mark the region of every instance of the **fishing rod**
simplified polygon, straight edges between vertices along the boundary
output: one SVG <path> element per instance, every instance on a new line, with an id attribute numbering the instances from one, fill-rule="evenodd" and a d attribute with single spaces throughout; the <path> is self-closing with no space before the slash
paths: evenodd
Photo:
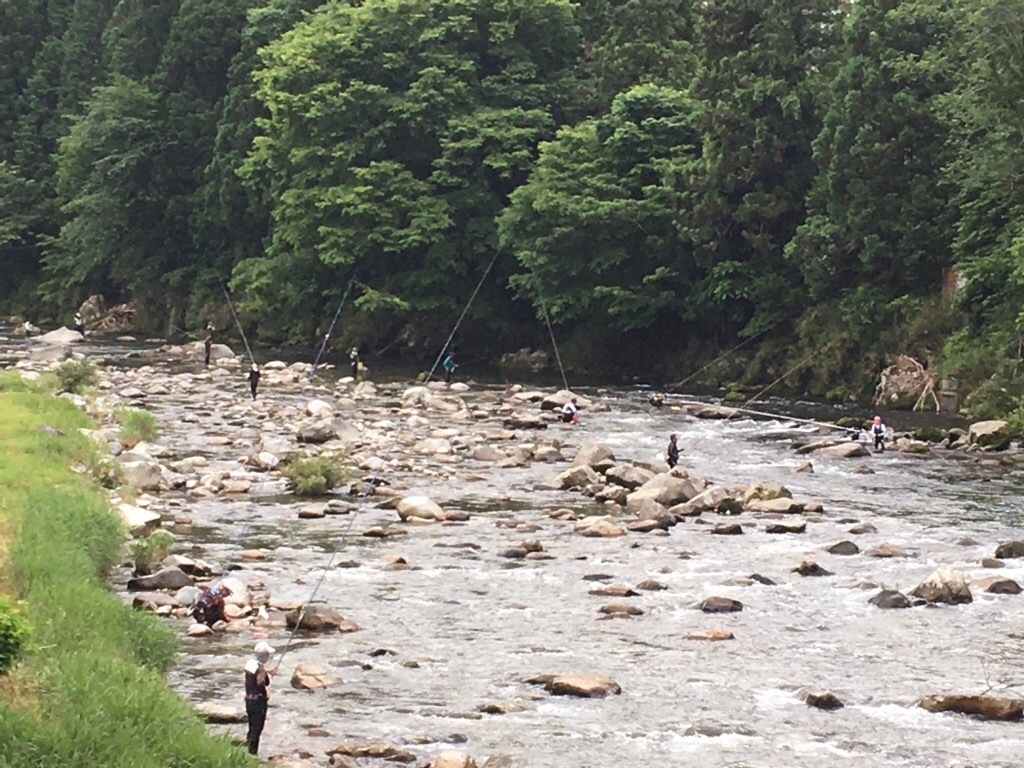
<path id="1" fill-rule="evenodd" d="M 832 422 L 822 421 L 814 419 L 808 419 L 750 409 L 742 406 L 738 407 L 725 405 L 723 406 L 739 413 L 773 419 L 788 421 L 822 427 L 828 427 L 838 431 L 842 431 L 846 432 L 853 431 L 855 428 L 841 426 Z M 685 401 L 679 404 L 685 406 L 693 405 L 698 406 L 703 406 L 707 404 L 697 401 Z"/>
<path id="2" fill-rule="evenodd" d="M 776 326 L 772 326 L 762 330 L 754 336 L 749 337 L 729 350 L 719 356 L 698 370 L 674 385 L 665 392 L 666 395 L 671 393 L 720 362 L 749 343 L 761 337 Z"/>
<path id="3" fill-rule="evenodd" d="M 312 380 L 313 376 L 322 356 L 326 350 L 337 321 L 348 298 L 352 288 L 357 282 L 357 273 L 353 272 L 353 275 L 348 284 L 327 332 L 324 337 L 320 348 L 312 367 L 309 372 L 308 379 Z"/>
<path id="4" fill-rule="evenodd" d="M 560 355 L 558 347 L 550 320 L 543 294 L 538 286 L 536 286 L 536 278 L 535 281 L 535 287 L 537 287 L 537 294 L 542 310 L 544 318 L 551 340 L 556 360 L 563 382 L 565 390 L 569 391 L 570 389 Z"/>

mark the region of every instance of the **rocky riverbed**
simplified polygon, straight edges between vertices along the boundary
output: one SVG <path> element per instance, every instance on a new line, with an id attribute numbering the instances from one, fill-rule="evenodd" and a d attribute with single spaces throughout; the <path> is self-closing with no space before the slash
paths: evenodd
<path id="1" fill-rule="evenodd" d="M 1024 618 L 1014 585 L 1024 581 L 1024 535 L 1018 523 L 1019 464 L 1000 453 L 796 452 L 831 436 L 794 422 L 699 418 L 695 411 L 651 410 L 627 392 L 585 390 L 582 425 L 563 425 L 550 413 L 568 395 L 466 384 L 454 387 L 307 379 L 308 365 L 265 364 L 260 398 L 249 400 L 241 362 L 228 354 L 207 370 L 186 349 L 152 355 L 152 364 L 126 368 L 108 351 L 98 398 L 81 404 L 104 418 L 118 406 L 141 407 L 158 417 L 160 438 L 126 450 L 112 421 L 93 437 L 114 453 L 136 492 L 111 500 L 139 536 L 160 525 L 178 537 L 158 583 L 132 583 L 127 567 L 112 585 L 141 609 L 163 613 L 184 638 L 186 651 L 170 682 L 183 696 L 229 722 L 241 709 L 240 670 L 257 637 L 285 653 L 275 685 L 263 750 L 277 764 L 488 766 L 609 768 L 658 765 L 857 766 L 1017 765 L 1024 745 L 1018 706 Z M 305 501 L 292 496 L 278 470 L 294 453 L 332 454 L 352 469 L 351 481 L 326 498 Z M 198 585 L 226 579 L 234 586 L 231 624 L 210 634 L 193 631 L 182 607 Z M 682 466 L 669 474 L 660 459 L 669 431 L 681 435 Z M 28 376 L 53 364 L 18 349 L 10 357 Z M 289 627 L 318 586 L 307 619 L 321 622 L 319 630 Z M 244 725 L 213 725 L 239 735 Z"/>

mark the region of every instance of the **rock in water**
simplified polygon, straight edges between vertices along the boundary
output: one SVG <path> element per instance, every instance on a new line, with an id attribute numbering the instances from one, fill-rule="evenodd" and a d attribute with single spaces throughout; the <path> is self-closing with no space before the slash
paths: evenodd
<path id="1" fill-rule="evenodd" d="M 573 467 L 586 466 L 595 469 L 608 469 L 615 465 L 616 462 L 614 454 L 608 446 L 600 443 L 584 444 L 579 450 L 573 462 Z"/>
<path id="2" fill-rule="evenodd" d="M 824 446 L 813 451 L 814 454 L 827 456 L 835 458 L 855 458 L 869 456 L 870 454 L 867 448 L 859 442 L 847 442 L 838 445 Z"/>
<path id="3" fill-rule="evenodd" d="M 469 755 L 458 751 L 446 751 L 439 754 L 431 764 L 431 768 L 477 768 L 477 764 L 473 758 Z"/>
<path id="4" fill-rule="evenodd" d="M 842 541 L 829 547 L 827 551 L 831 554 L 843 556 L 850 556 L 858 554 L 860 552 L 860 548 L 854 543 L 850 541 Z"/>
<path id="5" fill-rule="evenodd" d="M 1012 432 L 1007 422 L 998 420 L 991 420 L 973 423 L 969 428 L 968 439 L 971 444 L 997 451 L 1002 451 L 1009 447 L 1012 437 Z"/>
<path id="6" fill-rule="evenodd" d="M 844 707 L 843 702 L 830 692 L 820 694 L 808 693 L 804 696 L 804 700 L 807 705 L 811 707 L 827 711 L 834 711 Z"/>
<path id="7" fill-rule="evenodd" d="M 911 595 L 921 598 L 930 603 L 946 603 L 951 604 L 970 603 L 973 599 L 969 588 L 963 575 L 950 567 L 945 566 L 938 569 L 912 591 Z"/>
<path id="8" fill-rule="evenodd" d="M 381 743 L 368 743 L 360 744 L 352 742 L 344 742 L 337 745 L 332 749 L 327 751 L 328 756 L 341 755 L 356 758 L 366 758 L 381 759 L 393 762 L 404 763 L 411 763 L 416 762 L 416 756 L 407 750 L 394 746 Z"/>
<path id="9" fill-rule="evenodd" d="M 294 628 L 298 625 L 302 629 L 313 631 L 330 631 L 334 630 L 344 632 L 359 630 L 357 625 L 347 620 L 337 611 L 320 606 L 308 606 L 303 613 L 301 608 L 290 611 L 285 615 L 287 628 Z"/>
<path id="10" fill-rule="evenodd" d="M 558 481 L 562 489 L 569 489 L 574 487 L 583 488 L 589 485 L 600 483 L 600 477 L 594 469 L 587 465 L 579 465 L 563 472 L 558 477 Z"/>
<path id="11" fill-rule="evenodd" d="M 1022 587 L 1013 579 L 1000 577 L 987 577 L 971 582 L 973 586 L 987 593 L 994 594 L 1007 594 L 1014 595 L 1022 593 Z"/>
<path id="12" fill-rule="evenodd" d="M 720 597 L 709 597 L 700 604 L 700 610 L 706 613 L 720 613 L 737 612 L 742 611 L 743 607 L 741 602 L 730 598 Z"/>
<path id="13" fill-rule="evenodd" d="M 208 723 L 219 723 L 221 724 L 246 722 L 247 717 L 244 711 L 232 706 L 207 702 L 200 702 L 193 706 L 194 711 Z"/>
<path id="14" fill-rule="evenodd" d="M 329 674 L 327 670 L 319 665 L 307 662 L 297 665 L 290 680 L 292 687 L 301 690 L 322 690 L 339 683 L 340 679 Z"/>
<path id="15" fill-rule="evenodd" d="M 308 420 L 300 424 L 298 430 L 298 439 L 300 443 L 315 444 L 323 444 L 338 436 L 331 419 L 318 419 L 316 420 Z"/>
<path id="16" fill-rule="evenodd" d="M 608 469 L 605 474 L 608 481 L 629 490 L 635 489 L 643 485 L 654 477 L 654 473 L 645 469 L 631 465 L 617 465 Z"/>
<path id="17" fill-rule="evenodd" d="M 999 545 L 996 550 L 994 557 L 1001 560 L 1020 558 L 1024 558 L 1024 541 L 1015 541 Z"/>
<path id="18" fill-rule="evenodd" d="M 547 683 L 546 689 L 553 695 L 571 696 L 589 698 L 602 698 L 612 694 L 621 694 L 621 688 L 616 682 L 606 676 L 595 674 L 587 675 L 556 676 Z"/>
<path id="19" fill-rule="evenodd" d="M 1024 701 L 1020 700 L 984 695 L 938 695 L 925 698 L 919 702 L 919 706 L 933 713 L 954 712 L 974 716 L 985 720 L 1018 721 L 1024 717 Z"/>
<path id="20" fill-rule="evenodd" d="M 590 516 L 578 522 L 575 527 L 575 532 L 579 533 L 587 537 L 616 537 L 625 535 L 625 531 L 617 525 L 613 518 L 605 516 Z"/>
<path id="21" fill-rule="evenodd" d="M 128 591 L 145 591 L 167 589 L 176 590 L 192 584 L 192 579 L 180 569 L 176 567 L 162 569 L 151 575 L 130 579 L 127 585 Z"/>
<path id="22" fill-rule="evenodd" d="M 834 574 L 815 563 L 809 561 L 805 561 L 791 571 L 803 576 L 816 577 L 830 576 Z"/>
<path id="23" fill-rule="evenodd" d="M 36 340 L 43 343 L 58 346 L 64 346 L 69 344 L 85 342 L 84 336 L 77 331 L 72 330 L 64 327 L 55 330 L 39 336 Z"/>
<path id="24" fill-rule="evenodd" d="M 404 521 L 412 517 L 425 520 L 445 521 L 445 512 L 439 505 L 427 496 L 410 496 L 402 499 L 397 505 L 396 510 L 400 518 Z"/>

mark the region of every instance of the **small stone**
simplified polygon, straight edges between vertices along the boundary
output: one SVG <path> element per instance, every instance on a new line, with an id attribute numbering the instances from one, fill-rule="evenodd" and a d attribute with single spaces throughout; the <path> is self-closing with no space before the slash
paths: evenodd
<path id="1" fill-rule="evenodd" d="M 982 567 L 989 569 L 996 569 L 1005 567 L 1005 563 L 1001 560 L 993 558 L 984 558 L 981 562 Z"/>
<path id="2" fill-rule="evenodd" d="M 718 524 L 720 525 L 715 525 L 711 532 L 714 535 L 739 535 L 743 534 L 743 530 L 741 524 Z"/>
<path id="3" fill-rule="evenodd" d="M 796 525 L 776 524 L 768 525 L 765 530 L 769 534 L 802 534 L 806 532 L 807 527 L 807 523 L 794 524 Z"/>
<path id="4" fill-rule="evenodd" d="M 819 694 L 809 693 L 804 696 L 804 700 L 807 705 L 811 707 L 827 711 L 834 711 L 844 707 L 843 702 L 836 697 L 833 693 L 828 692 Z"/>
<path id="5" fill-rule="evenodd" d="M 546 685 L 547 690 L 553 695 L 573 696 L 588 698 L 600 698 L 621 693 L 621 687 L 613 680 L 605 676 L 596 674 L 589 675 L 555 676 Z"/>
<path id="6" fill-rule="evenodd" d="M 820 577 L 833 575 L 834 574 L 815 563 L 809 561 L 805 561 L 791 571 L 803 576 L 810 577 Z"/>
<path id="7" fill-rule="evenodd" d="M 760 574 L 754 573 L 749 576 L 748 578 L 753 581 L 761 584 L 767 586 L 775 586 L 778 584 L 773 580 Z"/>
<path id="8" fill-rule="evenodd" d="M 643 615 L 644 611 L 637 607 L 623 603 L 614 603 L 600 607 L 599 612 L 607 615 L 622 614 L 632 616 L 636 616 Z"/>
<path id="9" fill-rule="evenodd" d="M 639 593 L 625 586 L 609 586 L 591 590 L 588 594 L 596 596 L 606 596 L 623 598 L 639 596 Z"/>
<path id="10" fill-rule="evenodd" d="M 724 641 L 734 639 L 734 633 L 723 630 L 712 630 L 707 632 L 687 635 L 684 638 L 688 640 L 707 641 Z"/>
<path id="11" fill-rule="evenodd" d="M 1021 586 L 1013 579 L 1000 577 L 987 577 L 971 582 L 973 586 L 987 593 L 994 594 L 1004 594 L 1013 595 L 1020 594 L 1022 590 Z"/>
<path id="12" fill-rule="evenodd" d="M 872 534 L 877 533 L 877 528 L 873 525 L 869 523 L 862 523 L 853 527 L 847 531 L 851 534 L 856 535 Z"/>
<path id="13" fill-rule="evenodd" d="M 637 589 L 647 591 L 660 591 L 667 590 L 668 586 L 658 581 L 651 579 L 647 579 L 637 585 Z"/>
<path id="14" fill-rule="evenodd" d="M 892 558 L 904 558 L 908 556 L 906 551 L 900 546 L 893 544 L 885 543 L 867 551 L 866 554 L 869 557 L 885 559 Z"/>
<path id="15" fill-rule="evenodd" d="M 854 543 L 850 541 L 842 541 L 829 547 L 827 550 L 830 554 L 842 556 L 849 556 L 858 554 L 860 552 L 860 548 Z"/>
<path id="16" fill-rule="evenodd" d="M 911 604 L 908 598 L 900 592 L 893 590 L 882 590 L 870 599 L 869 603 L 881 609 L 900 609 L 909 608 Z"/>

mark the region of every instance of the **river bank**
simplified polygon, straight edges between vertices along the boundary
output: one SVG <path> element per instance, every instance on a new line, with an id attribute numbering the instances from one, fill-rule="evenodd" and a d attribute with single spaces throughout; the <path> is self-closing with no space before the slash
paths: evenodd
<path id="1" fill-rule="evenodd" d="M 208 734 L 188 707 L 168 690 L 162 675 L 175 660 L 175 635 L 150 616 L 129 610 L 105 589 L 104 578 L 119 564 L 125 533 L 85 469 L 96 459 L 95 450 L 79 430 L 93 426 L 82 412 L 72 404 L 4 372 L 0 377 L 0 590 L 20 601 L 33 630 L 24 660 L 8 674 L 0 677 L 0 763 L 11 768 L 36 768 L 43 765 L 163 766 L 177 764 L 230 768 L 253 764 L 226 740 Z"/>
<path id="2" fill-rule="evenodd" d="M 578 427 L 549 422 L 525 393 L 471 384 L 456 390 L 408 390 L 405 384 L 354 387 L 327 379 L 308 385 L 303 367 L 266 366 L 261 396 L 253 403 L 246 394 L 238 360 L 210 371 L 186 359 L 138 369 L 107 368 L 101 388 L 108 404 L 131 403 L 153 412 L 163 435 L 126 462 L 150 456 L 159 466 L 153 489 L 134 500 L 179 535 L 176 554 L 229 570 L 251 593 L 227 632 L 187 640 L 188 654 L 170 677 L 176 689 L 192 701 L 237 706 L 238 671 L 256 636 L 287 649 L 264 741 L 269 755 L 322 766 L 339 744 L 385 743 L 427 764 L 447 749 L 471 754 L 478 764 L 602 768 L 622 765 L 1014 765 L 1023 741 L 1018 725 L 932 714 L 916 706 L 920 698 L 943 693 L 979 693 L 992 686 L 1005 695 L 1022 658 L 1018 639 L 1024 629 L 1016 600 L 972 585 L 973 603 L 887 612 L 867 602 L 885 586 L 908 594 L 943 564 L 962 572 L 969 583 L 993 575 L 1024 580 L 1020 560 L 1006 559 L 999 568 L 985 568 L 999 544 L 1021 537 L 1016 517 L 1020 465 L 1003 465 L 997 455 L 935 451 L 932 455 L 801 456 L 791 449 L 818 430 L 782 419 L 708 421 L 679 412 L 653 412 L 631 394 L 585 390 L 593 402 Z M 666 434 L 680 433 L 687 479 L 705 479 L 744 502 L 737 508 L 722 504 L 669 524 L 649 505 L 620 506 L 563 488 L 561 477 L 587 443 L 604 443 L 626 473 L 659 471 Z M 336 452 L 359 471 L 355 494 L 336 494 L 315 503 L 294 499 L 276 471 L 262 471 L 289 450 Z M 547 674 L 601 674 L 615 680 L 623 693 L 599 700 L 554 697 L 526 681 Z M 323 576 L 314 606 L 337 610 L 358 632 L 297 633 L 290 647 L 286 612 L 306 601 Z M 750 506 L 745 493 L 754 485 L 783 484 L 800 504 L 801 512 Z M 432 523 L 415 515 L 403 522 L 391 498 L 429 495 L 448 519 Z M 318 664 L 334 681 L 324 691 L 297 690 L 286 684 L 298 664 Z M 847 705 L 833 714 L 809 708 L 803 695 L 832 692 Z M 709 597 L 739 601 L 743 610 L 710 614 L 699 609 Z M 357 498 L 366 478 L 378 476 L 389 483 L 365 502 Z M 610 536 L 584 536 L 594 518 L 607 516 Z M 804 576 L 792 571 L 808 561 L 831 575 Z M 323 423 L 324 442 L 299 443 Z M 631 529 L 644 506 L 655 523 Z M 190 626 L 182 617 L 171 624 L 184 636 Z M 113 576 L 119 587 L 131 575 L 124 569 Z"/>

